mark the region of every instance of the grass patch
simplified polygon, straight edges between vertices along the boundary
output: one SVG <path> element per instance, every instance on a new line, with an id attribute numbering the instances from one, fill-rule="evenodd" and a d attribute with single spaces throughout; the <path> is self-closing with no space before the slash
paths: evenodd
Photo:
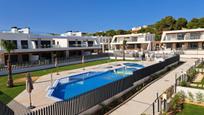
<path id="1" fill-rule="evenodd" d="M 183 108 L 182 112 L 177 113 L 176 115 L 204 115 L 204 107 L 190 104 L 184 104 L 184 110 Z"/>
<path id="2" fill-rule="evenodd" d="M 0 76 L 0 101 L 6 104 L 8 103 L 20 93 L 25 89 L 25 82 L 19 82 L 15 84 L 13 85 L 16 85 L 12 88 L 9 88 L 6 86 L 7 82 L 7 76 Z M 59 71 L 71 70 L 85 67 L 92 66 L 100 64 L 102 64 L 116 61 L 114 60 L 98 60 L 100 61 L 87 62 L 83 64 L 76 64 L 64 66 L 56 68 L 52 68 L 43 70 L 39 70 L 31 72 L 31 75 L 37 77 L 58 71 L 61 72 Z M 17 74 L 13 74 L 13 77 L 14 81 L 20 78 L 22 78 L 26 77 L 26 73 L 21 73 Z"/>

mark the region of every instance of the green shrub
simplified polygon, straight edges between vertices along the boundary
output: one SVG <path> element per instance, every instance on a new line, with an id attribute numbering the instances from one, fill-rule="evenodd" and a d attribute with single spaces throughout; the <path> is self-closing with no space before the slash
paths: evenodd
<path id="1" fill-rule="evenodd" d="M 173 98 L 172 97 L 171 104 L 172 105 L 171 110 L 174 112 L 172 113 L 176 113 L 178 110 L 182 110 L 183 109 L 183 105 L 185 98 L 186 97 L 184 92 L 182 91 L 178 92 Z"/>
<path id="2" fill-rule="evenodd" d="M 194 100 L 194 95 L 190 92 L 188 92 L 188 97 L 191 102 L 195 101 Z"/>
<path id="3" fill-rule="evenodd" d="M 182 104 L 184 102 L 186 97 L 185 92 L 181 90 L 181 91 L 176 94 L 179 95 L 180 101 L 182 101 Z"/>
<path id="4" fill-rule="evenodd" d="M 199 93 L 196 93 L 196 99 L 198 103 L 201 103 L 203 100 L 203 94 L 201 92 L 197 92 Z"/>
<path id="5" fill-rule="evenodd" d="M 187 82 L 183 80 L 183 81 L 180 82 L 180 86 L 187 86 Z"/>
<path id="6" fill-rule="evenodd" d="M 196 69 L 194 68 L 192 69 L 191 69 L 188 71 L 187 72 L 188 81 L 190 81 L 191 82 L 197 73 Z"/>

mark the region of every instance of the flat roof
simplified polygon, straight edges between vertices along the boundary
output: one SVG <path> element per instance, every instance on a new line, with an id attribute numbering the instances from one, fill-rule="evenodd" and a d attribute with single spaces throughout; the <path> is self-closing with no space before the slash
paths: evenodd
<path id="1" fill-rule="evenodd" d="M 92 36 L 58 36 L 48 35 L 38 34 L 34 34 L 30 33 L 32 34 L 17 33 L 13 33 L 7 32 L 9 33 L 5 32 L 0 32 L 0 39 L 15 39 L 13 38 L 17 39 L 21 38 L 22 40 L 22 38 L 26 39 L 27 38 L 32 38 L 30 39 L 35 38 L 33 39 L 38 38 L 52 39 L 56 38 L 54 39 L 61 39 L 59 38 L 64 39 L 96 39 L 100 37 Z"/>

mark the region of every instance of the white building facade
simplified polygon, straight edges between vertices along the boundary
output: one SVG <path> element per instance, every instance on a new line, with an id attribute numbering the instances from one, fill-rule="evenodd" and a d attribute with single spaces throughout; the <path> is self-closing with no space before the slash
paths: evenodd
<path id="1" fill-rule="evenodd" d="M 102 50 L 102 52 L 107 52 L 111 49 L 111 45 L 112 37 L 106 37 L 102 36 L 97 38 L 99 38 L 99 40 Z"/>
<path id="2" fill-rule="evenodd" d="M 97 37 L 81 36 L 59 36 L 32 34 L 26 30 L 24 31 L 26 32 L 22 32 L 22 30 L 19 31 L 18 29 L 12 28 L 11 32 L 1 32 L 0 35 L 0 40 L 12 40 L 16 47 L 14 51 L 12 51 L 11 58 L 11 60 L 13 64 L 18 63 L 33 62 L 41 60 L 53 61 L 55 57 L 66 59 L 67 58 L 78 56 L 87 55 L 91 55 L 94 53 L 99 53 L 101 52 L 101 48 L 100 43 Z M 6 61 L 8 58 L 7 52 L 1 47 L 0 48 L 0 64 L 6 64 Z"/>
<path id="3" fill-rule="evenodd" d="M 175 50 L 203 50 L 204 48 L 204 28 L 201 28 L 197 29 L 192 29 L 182 30 L 168 31 L 164 31 L 162 35 L 161 42 L 162 43 L 164 48 L 166 49 Z"/>
<path id="4" fill-rule="evenodd" d="M 63 36 L 83 36 L 83 33 L 78 31 L 70 31 L 66 32 L 60 35 Z"/>
<path id="5" fill-rule="evenodd" d="M 152 44 L 154 40 L 155 35 L 154 34 L 146 33 L 140 33 L 136 34 L 132 34 L 120 35 L 115 35 L 112 40 L 111 43 L 111 49 L 117 51 L 115 50 L 120 50 L 122 49 L 123 41 L 124 40 L 128 41 L 126 42 L 127 46 L 126 50 L 139 50 L 137 51 L 146 50 L 152 50 Z"/>

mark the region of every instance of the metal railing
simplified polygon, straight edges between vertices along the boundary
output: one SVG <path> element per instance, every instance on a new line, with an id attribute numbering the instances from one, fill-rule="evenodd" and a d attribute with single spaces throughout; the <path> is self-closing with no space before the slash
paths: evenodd
<path id="1" fill-rule="evenodd" d="M 20 69 L 29 68 L 39 66 L 41 66 L 55 64 L 55 62 L 50 60 L 44 60 L 40 61 L 41 60 L 33 62 L 21 63 L 17 63 L 12 65 L 12 70 L 16 70 Z M 72 63 L 70 62 L 80 61 L 82 60 L 82 56 L 74 56 L 76 57 L 66 58 L 58 58 L 58 63 L 57 61 L 58 65 L 59 65 L 63 63 L 70 63 L 68 62 Z M 108 57 L 108 54 L 99 54 L 97 55 L 93 55 L 85 56 L 85 61 L 91 59 L 101 58 L 104 57 Z M 7 66 L 1 65 L 0 68 L 0 72 L 3 71 L 7 71 Z"/>
<path id="2" fill-rule="evenodd" d="M 199 72 L 203 72 L 203 68 L 201 69 L 197 68 L 198 65 L 204 62 L 203 58 L 201 59 L 197 59 L 194 64 L 195 65 L 193 65 L 187 70 L 186 71 L 186 72 L 181 71 L 181 74 L 179 76 L 175 75 L 175 79 L 176 77 L 175 82 L 175 86 L 177 86 L 181 85 L 181 82 L 191 82 L 192 78 L 191 80 L 187 74 L 190 73 L 194 68 L 195 70 L 195 71 Z"/>
<path id="3" fill-rule="evenodd" d="M 133 86 L 133 82 L 134 83 L 140 80 L 146 80 L 143 82 L 151 82 L 152 79 L 150 75 L 154 74 L 154 73 L 159 71 L 174 63 L 178 62 L 180 59 L 179 55 L 177 55 L 172 57 L 171 57 L 162 62 L 137 70 L 132 73 L 134 74 L 129 76 L 121 79 L 108 84 L 103 86 L 87 92 L 69 99 L 65 101 L 58 102 L 48 106 L 42 108 L 32 112 L 25 114 L 28 115 L 43 115 L 47 114 L 52 115 L 75 115 L 83 112 L 100 103 L 106 100 L 107 99 L 109 99 L 115 95 Z"/>
<path id="4" fill-rule="evenodd" d="M 166 89 L 163 93 L 159 95 L 158 93 L 154 94 L 158 97 L 153 101 L 153 103 L 141 114 L 144 115 L 142 114 L 147 115 L 162 115 L 162 113 L 167 112 L 171 106 L 171 102 L 170 101 L 172 97 L 175 93 L 175 86 L 172 85 L 172 86 Z"/>
<path id="5" fill-rule="evenodd" d="M 186 72 L 185 74 L 185 72 L 181 71 L 181 74 L 179 76 L 175 75 L 175 84 L 170 87 L 160 95 L 158 96 L 157 94 L 157 97 L 151 105 L 150 103 L 150 106 L 141 114 L 148 115 L 160 115 L 165 112 L 167 112 L 172 105 L 171 104 L 171 99 L 175 93 L 177 93 L 176 87 L 183 81 L 188 81 L 188 77 L 186 73 L 191 70 L 192 69 L 196 67 L 202 62 L 203 62 L 203 59 L 199 59 L 195 61 L 195 64 L 190 67 Z M 164 100 L 163 96 L 166 95 L 165 97 L 168 98 Z"/>

